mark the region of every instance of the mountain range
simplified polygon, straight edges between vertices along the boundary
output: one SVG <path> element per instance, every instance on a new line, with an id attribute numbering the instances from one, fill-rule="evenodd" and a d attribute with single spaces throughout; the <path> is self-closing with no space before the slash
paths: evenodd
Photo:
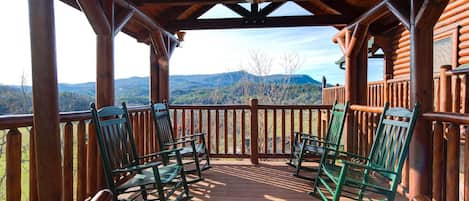
<path id="1" fill-rule="evenodd" d="M 182 104 L 221 104 L 244 103 L 250 98 L 260 98 L 270 96 L 277 96 L 282 93 L 282 99 L 288 100 L 288 102 L 300 103 L 316 103 L 320 99 L 321 89 L 321 82 L 313 79 L 307 75 L 290 75 L 280 74 L 264 76 L 259 76 L 243 71 L 212 74 L 188 75 L 170 75 L 171 103 Z M 59 83 L 59 100 L 61 107 L 61 111 L 81 109 L 87 109 L 89 102 L 94 100 L 95 90 L 95 82 L 86 82 L 88 83 L 70 84 Z M 148 104 L 149 84 L 149 77 L 131 77 L 123 79 L 116 79 L 115 84 L 115 88 L 116 102 L 126 101 L 130 104 Z M 7 105 L 14 105 L 15 97 L 20 97 L 23 99 L 31 94 L 31 86 L 2 86 L 4 91 L 8 91 L 9 97 L 9 101 Z M 25 105 L 29 105 L 30 101 L 22 101 Z M 25 108 L 23 112 L 27 112 L 30 110 Z M 0 106 L 2 106 L 2 101 L 0 98 Z M 283 94 L 282 90 L 287 91 Z"/>

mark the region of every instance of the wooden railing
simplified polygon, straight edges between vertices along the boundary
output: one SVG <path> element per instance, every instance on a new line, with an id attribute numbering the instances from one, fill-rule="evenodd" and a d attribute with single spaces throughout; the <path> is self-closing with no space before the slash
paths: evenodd
<path id="1" fill-rule="evenodd" d="M 188 133 L 199 132 L 206 132 L 210 151 L 213 157 L 229 157 L 250 158 L 254 163 L 260 158 L 285 157 L 289 153 L 294 131 L 300 131 L 310 132 L 322 137 L 329 120 L 330 105 L 261 105 L 254 100 L 248 105 L 216 105 L 190 106 L 174 105 L 170 106 L 176 136 L 182 136 Z M 82 112 L 60 113 L 62 161 L 63 195 L 64 200 L 84 200 L 106 186 L 94 128 L 90 122 L 91 116 L 88 111 Z M 36 184 L 36 171 L 34 153 L 34 142 L 33 115 L 15 115 L 13 116 L 0 116 L 0 134 L 6 135 L 6 140 L 0 139 L 0 143 L 6 143 L 5 150 L 0 145 L 0 159 L 4 150 L 6 157 L 5 163 L 6 189 L 1 191 L 0 195 L 9 200 L 38 200 Z M 128 109 L 133 128 L 138 152 L 142 154 L 152 153 L 159 149 L 151 114 L 148 106 Z M 61 173 L 56 173 L 59 178 Z"/>
<path id="2" fill-rule="evenodd" d="M 433 191 L 433 200 L 469 200 L 469 147 L 466 143 L 466 139 L 469 139 L 469 115 L 465 114 L 447 113 L 440 112 L 436 113 L 427 113 L 422 115 L 424 118 L 433 122 L 433 131 L 432 135 L 433 139 L 433 176 L 432 181 Z"/>
<path id="3" fill-rule="evenodd" d="M 445 110 L 460 113 L 469 113 L 469 76 L 466 74 L 454 74 L 448 71 L 449 66 L 442 66 L 439 74 L 435 75 L 433 79 L 433 98 L 434 111 L 442 111 L 440 107 L 443 104 L 449 104 L 449 110 Z M 388 101 L 391 107 L 401 107 L 410 108 L 410 81 L 408 77 L 403 78 L 399 78 L 387 80 L 371 82 L 368 83 L 367 96 L 367 106 L 381 107 Z M 333 86 L 335 87 L 323 88 L 322 94 L 323 96 L 322 103 L 325 104 L 333 104 L 336 99 L 340 102 L 344 102 L 345 86 Z"/>
<path id="4" fill-rule="evenodd" d="M 345 102 L 345 87 L 343 86 L 336 86 L 332 87 L 322 88 L 322 104 L 333 104 L 335 100 L 336 100 L 343 103 Z"/>

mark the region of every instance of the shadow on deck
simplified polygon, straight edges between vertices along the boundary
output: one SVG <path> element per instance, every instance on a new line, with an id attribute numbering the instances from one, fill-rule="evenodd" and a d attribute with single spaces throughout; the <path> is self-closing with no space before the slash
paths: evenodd
<path id="1" fill-rule="evenodd" d="M 312 200 L 320 200 L 306 194 L 312 189 L 312 182 L 291 176 L 295 168 L 288 167 L 283 161 L 263 161 L 258 165 L 251 165 L 249 160 L 214 160 L 212 169 L 208 170 L 203 173 L 204 181 L 190 185 L 191 194 L 194 196 L 193 201 L 287 201 Z M 398 196 L 395 200 L 408 200 Z"/>

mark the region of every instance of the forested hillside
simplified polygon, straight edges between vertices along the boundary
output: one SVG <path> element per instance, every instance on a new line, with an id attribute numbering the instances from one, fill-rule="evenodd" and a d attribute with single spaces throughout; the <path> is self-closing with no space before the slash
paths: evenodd
<path id="1" fill-rule="evenodd" d="M 205 75 L 178 75 L 170 77 L 171 96 L 170 103 L 177 104 L 247 104 L 251 98 L 257 98 L 261 103 L 270 104 L 315 104 L 320 103 L 321 93 L 320 82 L 317 81 L 306 75 L 280 75 L 258 76 L 242 71 L 235 72 Z M 59 111 L 74 111 L 87 110 L 90 102 L 94 101 L 95 83 L 83 83 L 79 84 L 59 84 Z M 11 114 L 32 113 L 32 95 L 30 86 L 0 86 L 0 114 Z M 149 98 L 148 77 L 131 77 L 133 78 L 120 79 L 116 80 L 115 88 L 116 100 L 117 103 L 124 101 L 131 105 L 135 105 L 148 104 Z"/>

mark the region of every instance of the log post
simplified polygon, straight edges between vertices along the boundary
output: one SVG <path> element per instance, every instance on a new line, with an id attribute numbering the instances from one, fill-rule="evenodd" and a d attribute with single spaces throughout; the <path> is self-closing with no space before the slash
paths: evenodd
<path id="1" fill-rule="evenodd" d="M 31 49 L 33 105 L 33 114 L 36 162 L 38 194 L 39 200 L 57 201 L 61 200 L 62 185 L 62 180 L 59 119 L 58 104 L 57 70 L 55 37 L 54 4 L 52 0 L 47 0 L 39 1 L 29 0 L 29 6 Z"/>
<path id="2" fill-rule="evenodd" d="M 158 56 L 156 51 L 156 47 L 152 44 L 151 46 L 150 44 L 150 79 L 149 77 L 150 100 L 153 102 L 160 102 L 159 87 L 159 69 Z"/>
<path id="3" fill-rule="evenodd" d="M 447 75 L 448 71 L 451 69 L 451 65 L 444 65 L 440 67 L 440 80 L 439 78 L 440 84 L 440 94 L 439 92 L 440 100 L 439 111 L 442 112 L 449 112 L 451 111 L 452 103 L 451 98 L 452 100 L 451 93 L 451 80 L 450 76 Z"/>
<path id="4" fill-rule="evenodd" d="M 20 132 L 16 128 L 11 130 L 7 133 L 6 156 L 6 201 L 12 201 L 21 200 L 21 158 L 21 149 L 22 145 L 21 140 L 22 137 Z"/>
<path id="5" fill-rule="evenodd" d="M 250 139 L 251 159 L 251 163 L 253 164 L 257 164 L 259 163 L 258 158 L 258 100 L 256 99 L 252 99 L 251 102 L 251 135 Z"/>
<path id="6" fill-rule="evenodd" d="M 432 99 L 428 97 L 433 97 L 433 91 L 432 87 L 433 81 L 433 71 L 431 67 L 433 64 L 432 60 L 433 56 L 433 27 L 447 4 L 448 0 L 431 1 L 411 0 L 411 24 L 410 28 L 411 58 L 410 81 L 411 91 L 411 106 L 419 102 L 420 106 L 420 113 L 432 112 L 433 106 Z M 418 118 L 415 128 L 413 138 L 411 142 L 409 158 L 410 174 L 410 197 L 421 195 L 431 197 L 432 193 L 432 140 L 428 135 L 432 132 L 431 122 L 422 118 Z"/>
<path id="7" fill-rule="evenodd" d="M 346 44 L 348 44 L 345 50 L 346 75 L 345 78 L 345 101 L 350 101 L 350 104 L 359 104 L 363 105 L 366 104 L 367 98 L 367 56 L 365 56 L 367 53 L 366 37 L 367 38 L 368 25 L 363 25 L 357 24 L 353 33 L 353 34 Z M 353 139 L 352 131 L 353 133 L 352 122 L 352 115 L 347 115 L 346 128 L 344 135 L 346 140 L 345 147 L 345 151 L 351 151 L 353 144 Z"/>

